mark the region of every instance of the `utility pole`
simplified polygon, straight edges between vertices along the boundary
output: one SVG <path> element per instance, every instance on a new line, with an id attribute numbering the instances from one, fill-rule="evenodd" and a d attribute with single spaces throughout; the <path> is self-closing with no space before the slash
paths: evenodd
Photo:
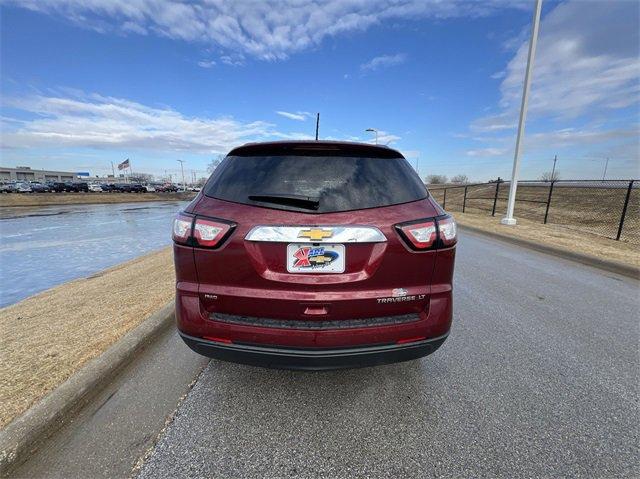
<path id="1" fill-rule="evenodd" d="M 316 123 L 315 140 L 318 141 L 319 137 L 319 125 L 320 113 L 318 112 L 317 114 Z"/>
<path id="2" fill-rule="evenodd" d="M 604 181 L 606 176 L 606 174 L 608 167 L 609 159 L 607 156 L 604 169 L 603 176 L 602 180 Z"/>
<path id="3" fill-rule="evenodd" d="M 182 179 L 183 187 L 183 191 L 187 190 L 186 189 L 185 179 L 184 174 L 184 168 L 183 163 L 184 165 L 185 160 L 177 160 L 181 165 Z"/>
<path id="4" fill-rule="evenodd" d="M 554 161 L 550 180 L 553 181 L 555 180 L 555 172 L 557 159 L 557 155 L 554 156 Z"/>
<path id="5" fill-rule="evenodd" d="M 522 140 L 524 133 L 526 115 L 530 85 L 538 34 L 542 3 L 542 0 L 536 0 L 534 11 L 533 21 L 528 53 L 528 58 L 526 67 L 522 99 L 516 141 L 512 174 L 506 215 L 500 222 L 505 225 L 516 225 L 516 220 L 513 216 L 515 203 L 520 162 L 520 152 Z"/>

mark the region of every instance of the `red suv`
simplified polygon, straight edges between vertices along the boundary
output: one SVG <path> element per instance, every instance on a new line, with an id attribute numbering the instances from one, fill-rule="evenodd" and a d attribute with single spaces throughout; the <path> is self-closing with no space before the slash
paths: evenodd
<path id="1" fill-rule="evenodd" d="M 200 354 L 219 359 L 262 366 L 301 369 L 326 369 L 372 365 L 414 359 L 434 352 L 447 338 L 452 319 L 452 285 L 457 225 L 430 196 L 417 174 L 399 152 L 384 146 L 344 142 L 306 141 L 249 144 L 233 149 L 214 172 L 195 199 L 174 219 L 173 234 L 176 275 L 176 315 L 179 332 L 187 345 Z"/>

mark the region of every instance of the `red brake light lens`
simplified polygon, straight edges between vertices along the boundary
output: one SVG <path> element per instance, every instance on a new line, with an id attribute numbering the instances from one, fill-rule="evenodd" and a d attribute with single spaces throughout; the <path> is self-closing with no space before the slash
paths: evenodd
<path id="1" fill-rule="evenodd" d="M 403 238 L 412 249 L 421 251 L 453 246 L 457 241 L 457 230 L 455 221 L 452 216 L 447 215 L 439 217 L 420 220 L 413 222 L 395 225 Z"/>
<path id="2" fill-rule="evenodd" d="M 175 218 L 173 224 L 172 238 L 176 243 L 181 244 L 187 244 L 191 236 L 192 229 L 193 217 L 187 215 L 183 213 L 178 213 Z"/>
<path id="3" fill-rule="evenodd" d="M 404 237 L 409 241 L 411 246 L 418 250 L 422 250 L 430 248 L 433 246 L 437 238 L 437 229 L 435 220 L 422 221 L 423 222 L 406 225 L 399 225 L 399 227 L 402 232 Z"/>
<path id="4" fill-rule="evenodd" d="M 235 227 L 235 224 L 224 220 L 194 216 L 181 212 L 176 215 L 173 225 L 172 238 L 175 243 L 189 246 L 207 248 L 218 248 Z"/>
<path id="5" fill-rule="evenodd" d="M 231 228 L 231 225 L 213 220 L 196 217 L 193 234 L 198 246 L 201 246 L 210 248 L 214 247 L 220 243 L 221 239 L 225 237 Z"/>

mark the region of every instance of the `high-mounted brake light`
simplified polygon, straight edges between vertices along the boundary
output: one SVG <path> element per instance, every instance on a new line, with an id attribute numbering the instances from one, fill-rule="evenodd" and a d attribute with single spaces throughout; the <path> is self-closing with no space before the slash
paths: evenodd
<path id="1" fill-rule="evenodd" d="M 442 217 L 430 218 L 396 225 L 396 227 L 402 237 L 412 249 L 421 251 L 452 246 L 457 242 L 457 233 L 455 220 L 451 216 L 447 215 Z"/>
<path id="2" fill-rule="evenodd" d="M 227 238 L 236 224 L 222 220 L 197 216 L 193 216 L 183 213 L 178 213 L 174 219 L 172 237 L 177 244 L 206 248 L 216 248 L 221 245 L 225 238 Z"/>

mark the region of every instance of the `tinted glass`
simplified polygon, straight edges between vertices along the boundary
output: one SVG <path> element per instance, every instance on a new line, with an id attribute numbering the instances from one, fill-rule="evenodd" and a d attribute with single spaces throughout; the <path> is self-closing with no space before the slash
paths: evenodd
<path id="1" fill-rule="evenodd" d="M 214 173 L 205 187 L 205 194 L 211 197 L 235 202 L 289 210 L 321 213 L 370 208 L 405 203 L 422 199 L 427 196 L 426 188 L 412 168 L 404 158 L 382 158 L 302 156 L 269 156 L 251 157 L 227 157 Z M 272 204 L 264 201 L 255 201 L 248 197 L 260 195 L 287 195 L 312 198 L 318 200 L 317 209 L 305 208 L 295 205 Z"/>

